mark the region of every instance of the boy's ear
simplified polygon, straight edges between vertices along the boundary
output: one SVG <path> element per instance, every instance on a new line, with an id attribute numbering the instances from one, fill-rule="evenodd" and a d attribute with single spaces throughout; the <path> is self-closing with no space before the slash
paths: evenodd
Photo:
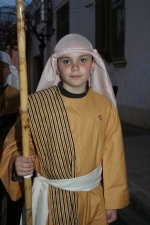
<path id="1" fill-rule="evenodd" d="M 95 61 L 93 59 L 92 64 L 91 71 L 93 72 L 95 68 Z"/>
<path id="2" fill-rule="evenodd" d="M 56 74 L 59 75 L 60 75 L 60 73 L 57 65 L 56 70 Z"/>

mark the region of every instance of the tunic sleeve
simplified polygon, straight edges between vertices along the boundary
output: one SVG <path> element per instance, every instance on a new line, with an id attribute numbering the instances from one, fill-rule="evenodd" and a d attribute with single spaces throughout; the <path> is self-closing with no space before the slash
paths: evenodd
<path id="1" fill-rule="evenodd" d="M 6 138 L 4 144 L 4 150 L 1 161 L 0 168 L 0 177 L 4 185 L 12 200 L 15 201 L 19 199 L 22 195 L 23 191 L 23 183 L 20 183 L 13 180 L 12 173 L 12 167 L 13 163 L 15 160 L 16 156 L 21 155 L 22 155 L 22 141 L 21 126 L 21 122 L 20 117 L 15 124 L 11 129 Z M 34 154 L 34 146 L 30 137 L 30 153 L 33 154 Z"/>
<path id="2" fill-rule="evenodd" d="M 106 209 L 119 209 L 124 207 L 128 205 L 129 203 L 129 195 L 127 183 L 126 169 L 123 143 L 122 132 L 120 121 L 116 109 L 112 106 L 111 114 L 110 114 L 108 126 L 106 132 L 106 142 L 105 151 L 103 159 L 103 179 L 104 195 L 105 205 Z"/>

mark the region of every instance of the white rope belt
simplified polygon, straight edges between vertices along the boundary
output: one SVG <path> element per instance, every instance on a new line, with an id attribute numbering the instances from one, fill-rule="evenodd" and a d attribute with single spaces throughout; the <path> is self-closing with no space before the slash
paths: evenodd
<path id="1" fill-rule="evenodd" d="M 97 168 L 87 175 L 75 178 L 69 179 L 52 180 L 45 178 L 38 174 L 38 175 L 34 180 L 33 186 L 32 203 L 32 225 L 46 225 L 49 212 L 48 207 L 48 186 L 51 185 L 56 187 L 62 189 L 70 191 L 78 191 L 76 192 L 83 191 L 89 191 L 100 185 L 102 169 L 101 164 L 97 167 Z"/>

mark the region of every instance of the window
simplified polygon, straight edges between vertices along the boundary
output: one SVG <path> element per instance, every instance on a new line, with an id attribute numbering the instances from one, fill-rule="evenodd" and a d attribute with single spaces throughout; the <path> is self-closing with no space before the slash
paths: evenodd
<path id="1" fill-rule="evenodd" d="M 58 41 L 65 35 L 69 33 L 69 2 L 67 3 L 60 8 L 57 12 L 57 41 Z"/>
<path id="2" fill-rule="evenodd" d="M 110 51 L 114 61 L 114 65 L 117 66 L 124 66 L 126 63 L 124 56 L 124 49 L 125 29 L 125 15 L 124 10 L 125 12 L 124 5 L 124 0 L 96 0 L 95 4 L 96 20 L 96 47 L 99 51 L 104 48 L 105 48 Z"/>

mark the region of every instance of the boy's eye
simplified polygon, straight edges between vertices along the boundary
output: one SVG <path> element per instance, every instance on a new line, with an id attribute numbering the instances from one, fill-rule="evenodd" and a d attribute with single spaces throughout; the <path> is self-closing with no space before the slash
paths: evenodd
<path id="1" fill-rule="evenodd" d="M 3 65 L 3 68 L 8 68 L 8 65 L 3 63 L 2 67 Z"/>
<path id="2" fill-rule="evenodd" d="M 85 58 L 80 59 L 81 62 L 83 63 L 87 61 Z"/>
<path id="3" fill-rule="evenodd" d="M 63 63 L 65 64 L 69 64 L 71 62 L 68 60 L 64 60 Z"/>
<path id="4" fill-rule="evenodd" d="M 1 68 L 8 68 L 9 66 L 5 63 L 1 62 L 3 63 L 0 63 Z"/>

